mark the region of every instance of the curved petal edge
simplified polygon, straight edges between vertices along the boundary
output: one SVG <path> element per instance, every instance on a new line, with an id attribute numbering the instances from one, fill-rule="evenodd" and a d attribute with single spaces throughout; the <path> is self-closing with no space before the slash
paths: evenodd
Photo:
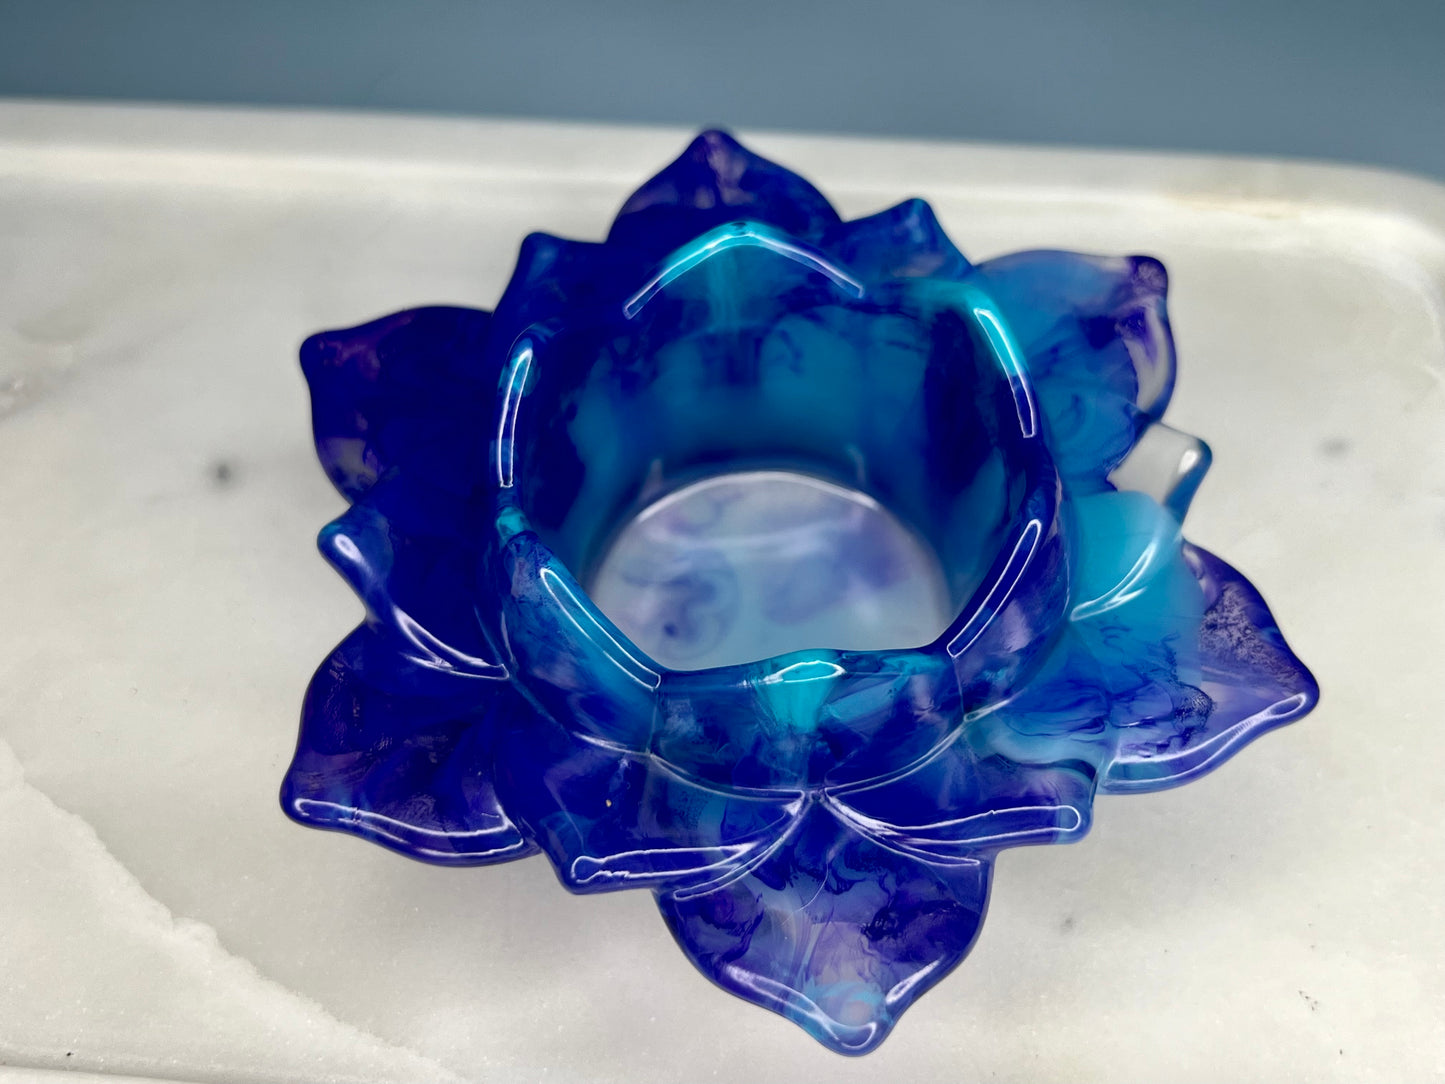
<path id="1" fill-rule="evenodd" d="M 1211 770 L 1255 738 L 1306 715 L 1318 702 L 1319 688 L 1312 674 L 1289 648 L 1261 594 L 1237 570 L 1204 549 L 1185 543 L 1182 552 L 1203 593 L 1205 608 L 1198 635 L 1200 677 L 1198 691 L 1207 699 L 1208 711 L 1182 729 L 1169 720 L 1124 729 L 1115 757 L 1100 786 L 1105 792 L 1139 792 L 1173 787 Z"/>
<path id="2" fill-rule="evenodd" d="M 815 804 L 805 811 L 764 859 L 744 875 L 705 893 L 659 893 L 659 908 L 683 951 L 703 973 L 727 991 L 786 1017 L 836 1053 L 864 1055 L 882 1042 L 908 1006 L 962 960 L 977 936 L 986 910 L 991 862 L 987 855 L 929 864 L 878 845 Z"/>
<path id="3" fill-rule="evenodd" d="M 385 633 L 363 626 L 346 638 L 318 670 L 307 691 L 297 749 L 283 781 L 280 804 L 288 816 L 305 825 L 349 832 L 419 860 L 446 865 L 488 864 L 533 854 L 538 848 L 522 836 L 498 800 L 492 778 L 496 731 L 532 711 L 504 682 L 430 671 L 405 659 Z"/>

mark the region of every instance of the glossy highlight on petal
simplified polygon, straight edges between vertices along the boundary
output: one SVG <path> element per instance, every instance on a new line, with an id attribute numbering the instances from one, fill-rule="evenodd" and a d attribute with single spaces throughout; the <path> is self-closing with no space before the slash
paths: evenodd
<path id="1" fill-rule="evenodd" d="M 321 530 L 317 547 L 366 605 L 370 623 L 389 631 L 410 660 L 430 667 L 479 676 L 506 676 L 485 640 L 472 597 L 456 590 L 456 585 L 474 579 L 481 520 L 464 500 L 450 497 L 439 502 L 431 492 L 394 477 L 376 485 L 368 497 Z"/>
<path id="2" fill-rule="evenodd" d="M 865 1054 L 884 1040 L 905 1008 L 962 960 L 978 933 L 986 906 L 990 866 L 979 859 L 926 863 L 877 844 L 818 806 L 811 806 L 789 829 L 766 859 L 742 876 L 705 893 L 659 893 L 659 908 L 689 958 L 723 988 L 785 1016 L 840 1054 Z"/>
<path id="3" fill-rule="evenodd" d="M 687 958 L 722 988 L 788 1018 L 842 1055 L 874 1050 L 910 1004 L 963 960 L 982 928 L 994 856 L 1008 847 L 1076 842 L 1090 829 L 1095 793 L 1149 791 L 1189 781 L 1315 705 L 1319 692 L 1257 590 L 1233 567 L 1184 540 L 1183 521 L 1213 458 L 1206 443 L 1161 422 L 1176 379 L 1163 264 L 1152 258 L 1027 251 L 971 265 L 922 199 L 844 223 L 811 183 L 710 130 L 626 201 L 603 244 L 529 234 L 496 311 L 429 307 L 314 336 L 301 347 L 319 459 L 351 507 L 320 531 L 319 550 L 366 606 L 366 620 L 324 660 L 304 698 L 298 746 L 281 788 L 284 812 L 305 825 L 349 832 L 426 862 L 469 866 L 542 853 L 570 892 L 649 889 Z M 883 620 L 879 611 L 906 604 L 916 620 Z"/>
<path id="4" fill-rule="evenodd" d="M 505 805 L 549 856 L 560 879 L 571 891 L 590 892 L 642 887 L 677 890 L 725 880 L 759 860 L 795 816 L 801 799 L 795 793 L 759 794 L 718 789 L 685 778 L 655 757 L 623 753 L 569 733 L 556 724 L 541 723 L 505 733 L 500 746 L 498 788 Z"/>
<path id="5" fill-rule="evenodd" d="M 298 748 L 282 789 L 282 808 L 303 824 L 349 832 L 425 861 L 450 865 L 476 865 L 508 860 L 536 852 L 536 846 L 522 836 L 498 801 L 492 780 L 494 743 L 502 719 L 527 710 L 504 681 L 467 678 L 427 670 L 406 661 L 384 635 L 362 627 L 346 639 L 318 671 L 307 694 Z"/>
<path id="6" fill-rule="evenodd" d="M 1148 791 L 1178 785 L 1211 770 L 1253 739 L 1306 715 L 1319 700 L 1316 680 L 1287 646 L 1269 609 L 1255 588 L 1231 566 L 1200 548 L 1184 544 L 1181 556 L 1196 580 L 1204 605 L 1193 646 L 1198 658 L 1196 685 L 1184 691 L 1197 696 L 1208 706 L 1197 717 L 1174 714 L 1132 727 L 1123 735 L 1103 788 L 1112 792 Z"/>

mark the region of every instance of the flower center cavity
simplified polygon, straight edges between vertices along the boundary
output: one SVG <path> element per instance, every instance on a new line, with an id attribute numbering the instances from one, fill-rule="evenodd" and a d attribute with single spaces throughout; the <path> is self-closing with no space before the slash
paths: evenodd
<path id="1" fill-rule="evenodd" d="M 985 583 L 1003 549 L 1016 545 L 1024 506 L 1039 482 L 1034 469 L 1035 406 L 996 320 L 971 288 L 945 283 L 886 284 L 871 292 L 758 229 L 740 228 L 674 260 L 657 280 L 619 310 L 605 306 L 519 338 L 505 379 L 498 435 L 499 524 L 508 538 L 529 527 L 540 543 L 543 562 L 555 562 L 642 653 L 668 669 L 712 669 L 808 649 L 867 651 L 921 648 L 936 641 Z M 579 648 L 633 653 L 580 618 Z"/>
<path id="2" fill-rule="evenodd" d="M 748 471 L 721 475 L 683 487 L 650 505 L 621 528 L 596 569 L 587 590 L 602 611 L 645 652 L 665 666 L 682 670 L 726 666 L 820 645 L 849 650 L 881 650 L 916 647 L 938 637 L 954 616 L 944 572 L 933 550 L 876 501 L 864 493 L 806 475 L 785 471 Z"/>

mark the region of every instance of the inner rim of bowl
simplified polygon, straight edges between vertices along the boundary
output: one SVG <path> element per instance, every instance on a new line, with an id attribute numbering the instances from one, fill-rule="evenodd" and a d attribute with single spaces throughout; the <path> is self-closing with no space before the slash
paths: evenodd
<path id="1" fill-rule="evenodd" d="M 997 314 L 978 291 L 952 283 L 886 283 L 866 289 L 810 253 L 802 260 L 742 228 L 730 235 L 737 243 L 706 250 L 705 258 L 677 259 L 626 306 L 518 340 L 510 378 L 515 401 L 503 420 L 507 481 L 499 507 L 513 531 L 524 524 L 580 584 L 589 582 L 622 527 L 667 494 L 720 475 L 777 471 L 812 477 L 868 496 L 903 523 L 938 557 L 948 612 L 959 613 L 979 594 L 1003 547 L 1014 541 L 1025 501 L 1038 484 L 1037 416 L 1028 383 Z"/>
<path id="2" fill-rule="evenodd" d="M 620 631 L 658 663 L 673 670 L 713 669 L 737 665 L 824 644 L 842 651 L 884 651 L 911 648 L 938 638 L 953 619 L 936 554 L 888 511 L 865 494 L 806 475 L 776 470 L 721 474 L 668 493 L 626 524 L 583 589 Z"/>

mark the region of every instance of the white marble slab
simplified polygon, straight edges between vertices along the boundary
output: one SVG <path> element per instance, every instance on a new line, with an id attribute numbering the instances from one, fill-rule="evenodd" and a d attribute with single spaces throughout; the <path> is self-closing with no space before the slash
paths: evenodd
<path id="1" fill-rule="evenodd" d="M 676 153 L 686 132 L 422 119 L 0 103 L 0 1067 L 0 1081 L 48 1080 L 47 1068 L 196 1081 L 714 1080 L 1421 1080 L 1445 1077 L 1445 188 L 1396 175 L 1299 164 L 756 135 L 755 146 L 808 174 L 850 215 L 922 194 L 971 257 L 1034 245 L 1156 254 L 1169 265 L 1182 375 L 1170 421 L 1209 439 L 1217 460 L 1191 515 L 1189 535 L 1239 566 L 1261 587 L 1322 686 L 1322 706 L 1303 723 L 1267 737 L 1209 778 L 1163 795 L 1101 799 L 1092 835 L 1080 845 L 1011 851 L 1000 859 L 989 921 L 970 960 L 913 1008 L 879 1052 L 857 1061 L 831 1055 L 789 1023 L 713 989 L 675 950 L 646 893 L 569 897 L 540 858 L 477 871 L 427 868 L 351 838 L 302 830 L 281 817 L 275 798 L 309 673 L 361 611 L 313 551 L 314 532 L 343 506 L 315 464 L 295 347 L 305 333 L 425 302 L 492 304 L 529 229 L 599 238 L 628 187 Z"/>

